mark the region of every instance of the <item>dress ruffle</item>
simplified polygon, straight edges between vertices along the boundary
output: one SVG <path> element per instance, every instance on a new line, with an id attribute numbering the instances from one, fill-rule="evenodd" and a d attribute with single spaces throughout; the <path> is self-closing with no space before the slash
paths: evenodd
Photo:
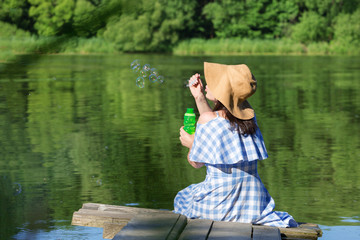
<path id="1" fill-rule="evenodd" d="M 194 141 L 190 153 L 190 160 L 197 162 L 213 164 L 235 164 L 241 161 L 250 161 L 266 159 L 268 156 L 261 132 L 259 128 L 257 128 L 256 133 L 251 135 L 242 135 L 235 129 L 231 126 L 229 121 L 219 116 L 204 124 L 197 124 Z"/>

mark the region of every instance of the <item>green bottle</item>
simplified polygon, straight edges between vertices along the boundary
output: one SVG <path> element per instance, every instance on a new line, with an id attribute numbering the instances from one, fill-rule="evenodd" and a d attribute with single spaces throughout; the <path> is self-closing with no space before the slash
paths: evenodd
<path id="1" fill-rule="evenodd" d="M 184 115 L 184 129 L 187 133 L 192 134 L 196 133 L 195 132 L 196 116 L 193 108 L 187 108 L 187 110 L 185 114 Z"/>

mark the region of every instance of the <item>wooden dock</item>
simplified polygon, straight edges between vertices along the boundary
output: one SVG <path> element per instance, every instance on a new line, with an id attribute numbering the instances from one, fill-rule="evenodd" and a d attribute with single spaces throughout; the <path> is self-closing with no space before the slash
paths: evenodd
<path id="1" fill-rule="evenodd" d="M 133 240 L 137 239 L 156 240 L 174 240 L 178 239 L 185 240 L 229 240 L 233 239 L 246 240 L 266 240 L 297 239 L 316 239 L 322 235 L 322 231 L 316 224 L 304 223 L 296 228 L 279 228 L 241 223 L 213 221 L 209 220 L 193 219 L 188 219 L 182 215 L 173 213 L 170 211 L 110 205 L 91 203 L 85 203 L 80 210 L 73 213 L 72 225 L 95 227 L 99 227 L 103 228 L 103 238 L 117 240 Z"/>

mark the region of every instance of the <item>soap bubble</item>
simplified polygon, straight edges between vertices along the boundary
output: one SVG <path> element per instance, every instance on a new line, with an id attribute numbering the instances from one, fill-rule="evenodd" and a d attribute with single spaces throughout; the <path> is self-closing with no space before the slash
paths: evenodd
<path id="1" fill-rule="evenodd" d="M 157 77 L 157 81 L 160 83 L 163 83 L 164 81 L 164 77 L 161 75 Z"/>
<path id="2" fill-rule="evenodd" d="M 144 64 L 143 68 L 145 71 L 149 71 L 151 68 L 149 64 Z"/>
<path id="3" fill-rule="evenodd" d="M 131 64 L 130 66 L 132 70 L 135 66 L 140 65 L 140 61 L 137 59 L 135 59 Z"/>
<path id="4" fill-rule="evenodd" d="M 13 194 L 14 196 L 19 195 L 22 191 L 22 187 L 20 183 L 14 182 L 13 185 Z"/>
<path id="5" fill-rule="evenodd" d="M 139 76 L 136 80 L 136 83 L 137 87 L 142 88 L 144 88 L 145 84 L 145 82 L 144 78 L 140 76 L 140 78 Z"/>
<path id="6" fill-rule="evenodd" d="M 99 178 L 96 182 L 97 187 L 98 186 L 101 186 L 102 184 L 102 180 L 100 179 Z"/>
<path id="7" fill-rule="evenodd" d="M 157 69 L 153 68 L 150 69 L 151 74 L 153 74 L 157 76 L 159 76 L 158 71 L 157 73 Z"/>
<path id="8" fill-rule="evenodd" d="M 136 73 L 137 71 L 138 73 L 141 68 L 140 64 L 136 64 L 133 68 L 132 66 L 133 73 L 134 71 Z"/>
<path id="9" fill-rule="evenodd" d="M 149 77 L 149 80 L 154 83 L 155 82 L 157 81 L 157 76 L 155 74 L 151 74 Z"/>
<path id="10" fill-rule="evenodd" d="M 143 79 L 149 78 L 149 81 L 153 83 L 157 82 L 162 83 L 164 82 L 164 77 L 159 74 L 156 68 L 151 68 L 150 64 L 145 64 L 141 67 L 140 61 L 137 59 L 135 59 L 130 65 L 131 68 L 133 72 L 138 74 L 138 78 L 136 79 L 136 83 L 137 87 L 142 88 L 146 87 L 145 86 L 145 80 Z"/>
<path id="11" fill-rule="evenodd" d="M 138 72 L 141 68 L 140 61 L 137 59 L 133 61 L 130 65 L 130 66 L 133 71 L 134 72 Z"/>
<path id="12" fill-rule="evenodd" d="M 144 77 L 144 78 L 148 77 L 151 73 L 150 70 L 151 68 L 149 64 L 145 64 L 140 71 L 140 76 Z"/>
<path id="13" fill-rule="evenodd" d="M 149 73 L 150 72 L 143 69 L 141 69 L 140 72 L 140 76 L 144 77 L 144 78 L 148 77 Z"/>

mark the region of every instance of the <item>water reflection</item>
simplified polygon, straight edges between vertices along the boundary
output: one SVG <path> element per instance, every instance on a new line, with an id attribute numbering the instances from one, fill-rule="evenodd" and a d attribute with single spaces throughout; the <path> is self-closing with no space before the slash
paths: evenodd
<path id="1" fill-rule="evenodd" d="M 22 187 L 20 183 L 15 182 L 14 184 L 13 182 L 13 195 L 15 196 L 19 195 L 22 191 Z"/>
<path id="2" fill-rule="evenodd" d="M 41 239 L 56 239 L 77 240 L 102 239 L 102 228 L 95 228 L 83 227 L 75 226 L 69 229 L 70 221 L 49 221 L 51 222 L 38 221 L 34 225 L 30 226 L 28 223 L 19 228 L 19 232 L 11 238 L 18 240 Z M 47 227 L 50 223 L 51 227 Z"/>
<path id="3" fill-rule="evenodd" d="M 271 158 L 259 164 L 259 174 L 276 202 L 277 210 L 290 212 L 297 220 L 318 223 L 325 225 L 360 225 L 356 220 L 360 214 L 358 206 L 360 198 L 360 161 L 359 116 L 360 108 L 360 81 L 359 58 L 347 57 L 217 57 L 197 58 L 156 55 L 122 55 L 118 56 L 45 56 L 32 63 L 31 55 L 26 57 L 28 63 L 9 73 L 0 72 L 0 204 L 2 216 L 0 227 L 1 239 L 16 235 L 20 240 L 23 233 L 45 234 L 57 225 L 49 220 L 69 222 L 73 211 L 78 210 L 83 202 L 94 202 L 166 209 L 171 209 L 176 192 L 191 184 L 202 181 L 205 176 L 204 170 L 196 170 L 187 165 L 186 151 L 179 143 L 178 130 L 181 125 L 184 111 L 189 107 L 195 108 L 195 104 L 183 82 L 194 73 L 203 71 L 202 62 L 206 61 L 230 64 L 247 63 L 259 81 L 258 91 L 251 100 Z M 134 74 L 129 68 L 129 63 L 136 58 L 148 63 L 166 75 L 167 84 L 148 84 L 146 88 L 138 89 L 134 83 Z M 76 232 L 80 228 L 71 228 Z"/>

